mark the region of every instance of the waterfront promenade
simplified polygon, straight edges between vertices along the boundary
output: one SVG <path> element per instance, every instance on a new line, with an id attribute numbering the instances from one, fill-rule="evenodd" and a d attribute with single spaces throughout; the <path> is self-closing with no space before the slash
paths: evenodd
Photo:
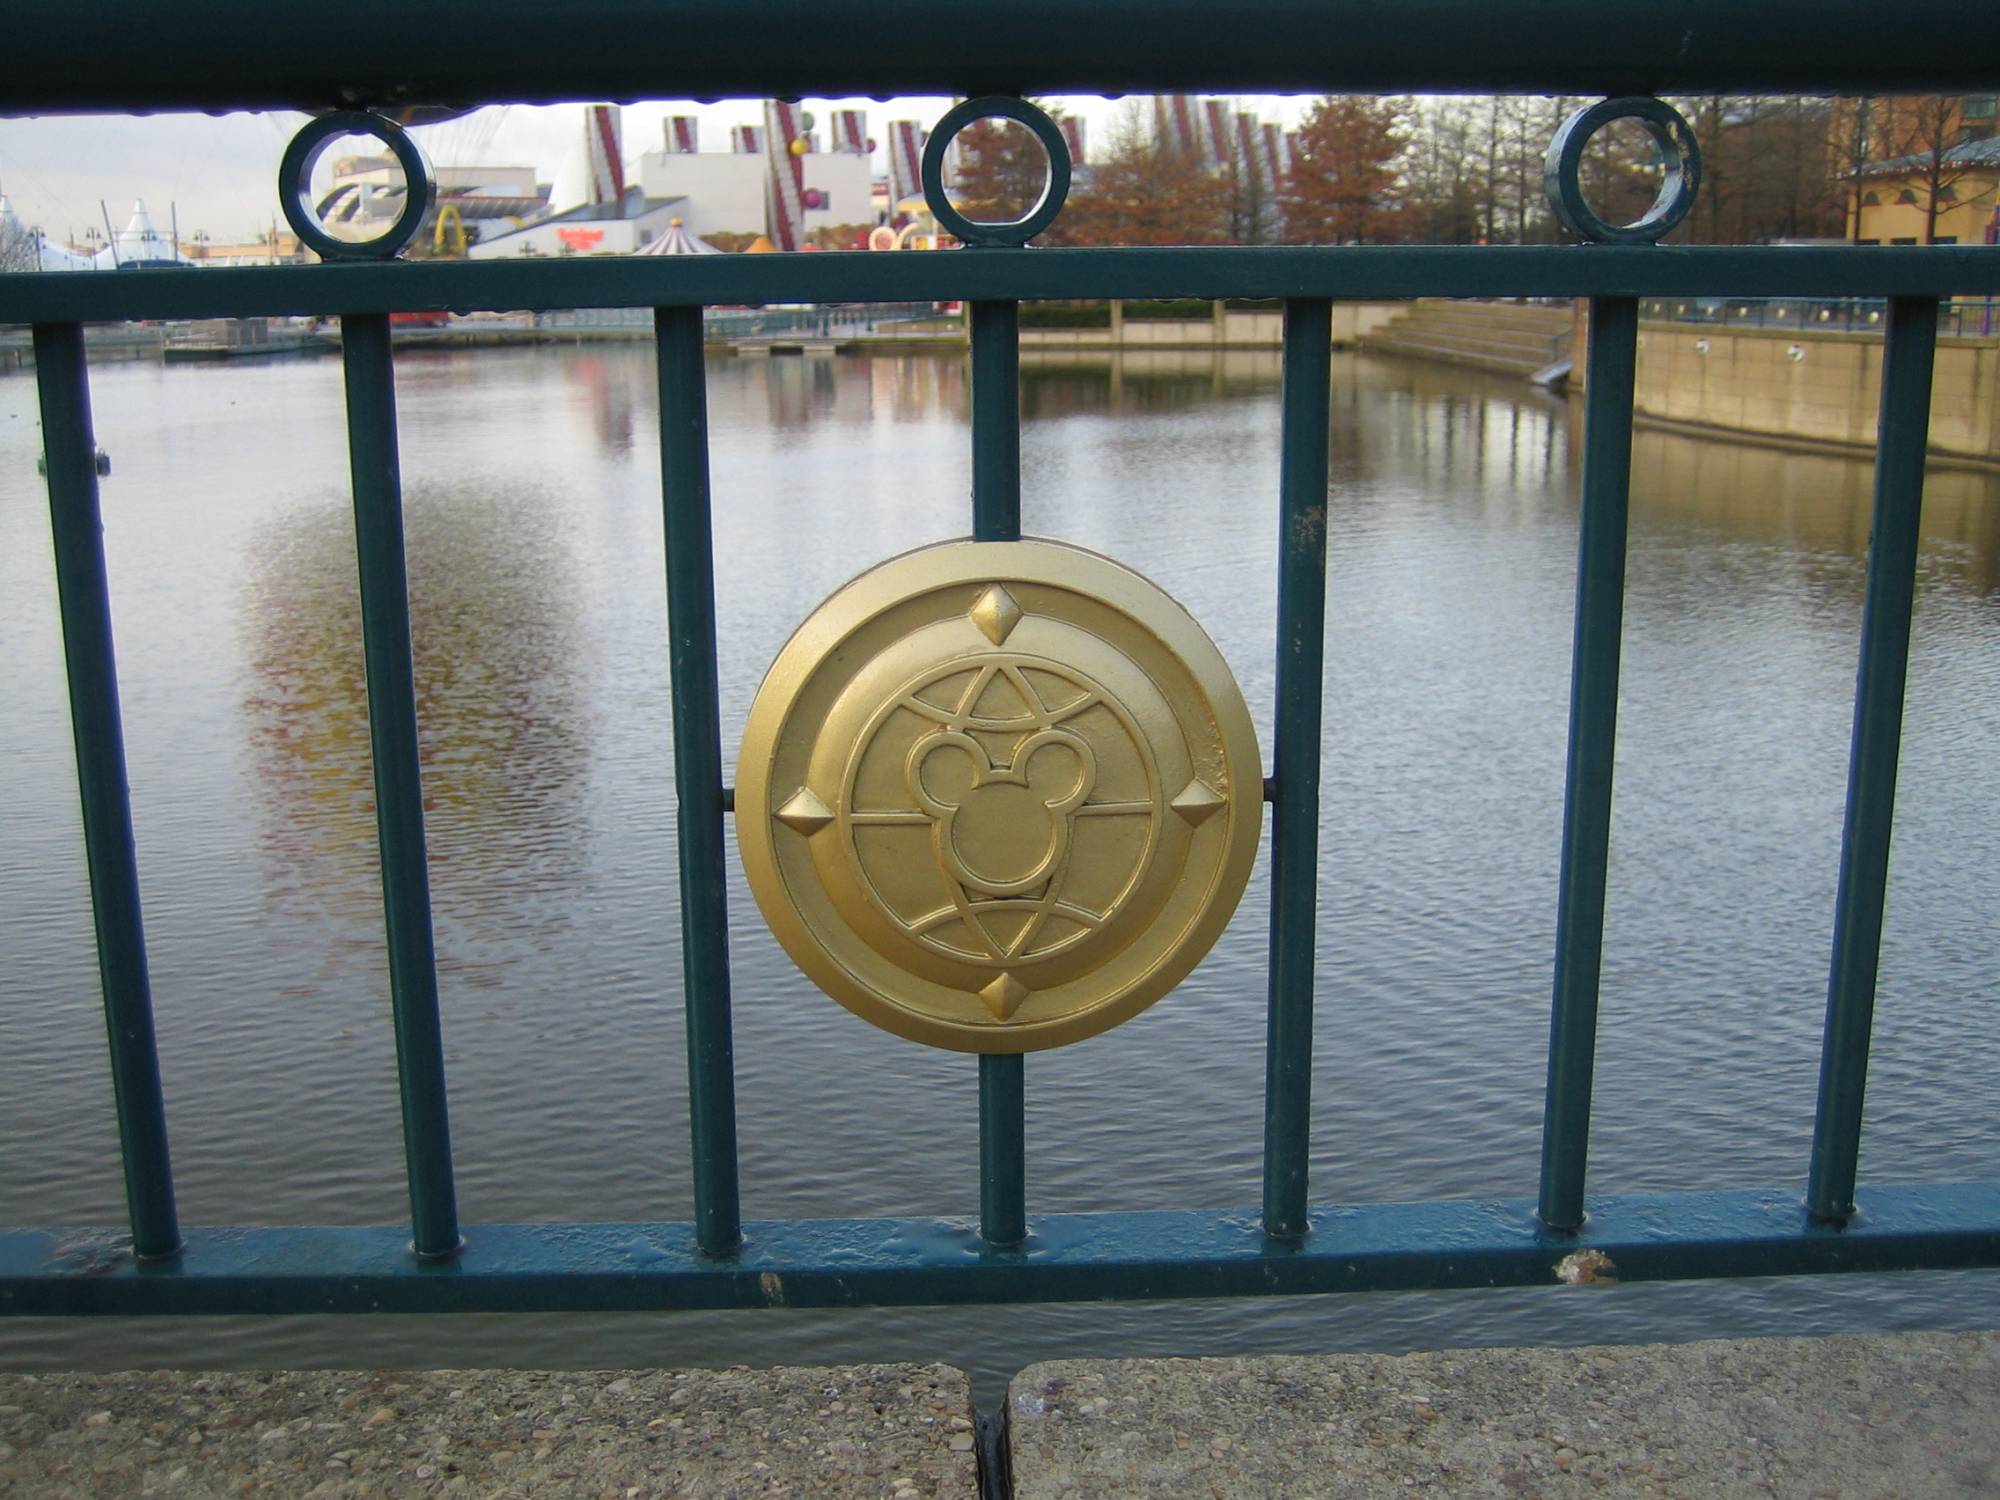
<path id="1" fill-rule="evenodd" d="M 633 1500 L 774 1497 L 1164 1497 L 1583 1496 L 1970 1497 L 2000 1494 L 2000 1332 L 1725 1341 L 1670 1345 L 1184 1360 L 1078 1360 L 1028 1366 L 1010 1384 L 1004 1421 L 979 1422 L 966 1376 L 943 1365 L 614 1372 L 439 1371 L 0 1376 L 0 1496 L 283 1494 L 320 1497 L 602 1495 Z"/>

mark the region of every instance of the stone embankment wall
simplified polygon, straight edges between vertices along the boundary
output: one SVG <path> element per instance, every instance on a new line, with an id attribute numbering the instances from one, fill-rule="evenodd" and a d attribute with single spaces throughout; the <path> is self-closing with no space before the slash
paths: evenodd
<path id="1" fill-rule="evenodd" d="M 1100 349 L 1282 348 L 1283 314 L 1277 310 L 1231 309 L 1218 303 L 1208 319 L 1140 319 L 1123 317 L 1121 305 L 1113 302 L 1109 328 L 1022 328 L 1020 337 L 1023 349 Z M 1336 302 L 1333 306 L 1333 343 L 1345 348 L 1407 311 L 1407 304 Z"/>
<path id="2" fill-rule="evenodd" d="M 1876 335 L 1754 329 L 1724 331 L 1703 326 L 1648 322 L 1640 327 L 1634 410 L 1659 425 L 1740 433 L 1766 440 L 1870 453 L 1875 445 L 1883 344 Z M 1938 341 L 1930 425 L 1930 449 L 1940 459 L 2000 465 L 2000 339 L 1950 339 Z M 1579 306 L 1573 390 L 1587 381 L 1583 310 Z"/>

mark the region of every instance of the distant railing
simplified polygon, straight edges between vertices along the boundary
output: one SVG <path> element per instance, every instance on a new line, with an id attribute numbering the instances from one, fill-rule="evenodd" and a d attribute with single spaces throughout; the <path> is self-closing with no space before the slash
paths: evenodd
<path id="1" fill-rule="evenodd" d="M 1640 312 L 1643 320 L 1706 324 L 1722 329 L 1751 328 L 1830 333 L 1882 334 L 1890 309 L 1888 299 L 1859 297 L 1813 299 L 1801 298 L 1656 297 L 1642 300 Z M 1992 337 L 2000 328 L 1993 296 L 1947 300 L 1939 306 L 1939 337 Z"/>
<path id="2" fill-rule="evenodd" d="M 860 305 L 805 306 L 750 309 L 705 309 L 703 323 L 705 335 L 714 340 L 729 340 L 791 333 L 828 339 L 837 333 L 874 332 L 884 325 L 934 317 L 938 311 L 935 303 L 872 303 Z M 534 313 L 533 326 L 546 329 L 585 329 L 630 328 L 651 331 L 652 321 L 650 308 L 590 308 Z"/>
<path id="3" fill-rule="evenodd" d="M 1989 248 L 1657 248 L 1698 179 L 1697 143 L 1665 105 L 1641 96 L 1585 110 L 1550 145 L 1551 196 L 1588 244 L 1553 247 L 1028 249 L 1029 226 L 959 225 L 964 251 L 403 263 L 0 276 L 0 322 L 33 324 L 59 595 L 130 1228 L 23 1227 L 0 1231 L 0 1310 L 17 1314 L 641 1309 L 1208 1296 L 2000 1265 L 2000 1182 L 1855 1185 L 1899 745 L 1939 301 L 2000 291 L 2000 250 Z M 722 783 L 703 348 L 707 308 L 962 300 L 970 305 L 972 533 L 989 541 L 1020 535 L 1017 308 L 1023 299 L 1282 298 L 1284 329 L 1275 720 L 1271 735 L 1270 947 L 1262 1204 L 1238 1212 L 1032 1214 L 1025 1194 L 1024 1058 L 980 1057 L 976 1229 L 955 1222 L 974 1190 L 926 1219 L 743 1220 L 738 1180 L 724 856 L 733 790 Z M 656 336 L 695 1211 L 688 1223 L 459 1225 L 437 994 L 405 573 L 391 312 L 645 308 Z M 370 727 L 411 1220 L 395 1227 L 182 1227 L 176 1207 L 128 798 L 82 324 L 103 321 L 281 315 L 341 319 Z M 1308 1200 L 1333 302 L 1420 296 L 1586 298 L 1589 348 L 1569 745 L 1538 1200 L 1316 1206 Z M 1873 298 L 1886 342 L 1867 587 L 1815 1133 L 1799 1177 L 1759 1191 L 1585 1196 L 1617 713 L 1636 341 L 1643 307 L 1724 296 L 1820 306 Z M 148 4 L 47 8 L 11 38 L 4 110 L 216 108 L 633 97 L 1141 89 L 1903 92 L 1994 83 L 2000 8 L 1909 0 L 1887 28 L 1872 0 L 1826 0 L 1806 29 L 1776 0 L 1492 5 L 1464 0 L 1164 7 L 1127 0 L 941 1 L 922 11 L 786 0 L 746 26 L 739 6 L 696 0 L 566 6 L 499 0 L 472 29 L 439 2 L 285 11 L 285 47 L 243 47 L 270 25 L 263 3 Z M 1630 116 L 1651 130 L 1670 168 L 1656 208 L 1635 226 L 1605 225 L 1580 198 L 1575 160 L 1596 128 Z M 335 117 L 305 129 L 366 128 L 400 151 L 395 125 Z"/>

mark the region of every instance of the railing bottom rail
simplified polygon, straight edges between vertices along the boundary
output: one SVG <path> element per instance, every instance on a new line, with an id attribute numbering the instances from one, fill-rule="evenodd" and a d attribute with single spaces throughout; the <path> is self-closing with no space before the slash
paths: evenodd
<path id="1" fill-rule="evenodd" d="M 740 1254 L 726 1261 L 698 1255 L 691 1224 L 468 1225 L 464 1254 L 448 1262 L 423 1262 L 411 1253 L 407 1228 L 195 1228 L 174 1261 L 135 1263 L 122 1230 L 0 1231 L 0 1315 L 607 1311 L 1171 1298 L 1526 1286 L 1816 1273 L 2000 1267 L 2000 1184 L 1871 1187 L 1845 1228 L 1813 1224 L 1794 1191 L 1591 1198 L 1584 1228 L 1573 1236 L 1546 1229 L 1529 1200 L 1342 1206 L 1316 1208 L 1309 1237 L 1294 1245 L 1264 1235 L 1257 1210 L 1071 1214 L 1035 1218 L 1020 1250 L 986 1248 L 975 1224 L 930 1220 L 855 1219 L 747 1222 Z"/>

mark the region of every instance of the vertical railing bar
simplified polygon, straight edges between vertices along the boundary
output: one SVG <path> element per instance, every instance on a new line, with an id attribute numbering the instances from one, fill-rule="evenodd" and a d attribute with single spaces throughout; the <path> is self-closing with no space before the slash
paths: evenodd
<path id="1" fill-rule="evenodd" d="M 153 1016 L 121 720 L 84 340 L 79 324 L 35 325 L 33 335 L 58 590 L 87 861 L 129 1217 L 135 1255 L 148 1259 L 170 1256 L 181 1247 Z"/>
<path id="2" fill-rule="evenodd" d="M 970 304 L 972 443 L 972 490 L 975 540 L 1010 541 L 1020 538 L 1020 444 L 1018 304 L 1010 301 L 975 301 Z M 1025 1066 L 1022 1054 L 982 1054 L 979 1059 L 980 1180 L 982 1237 L 992 1246 L 1016 1246 L 1026 1238 L 1025 1189 Z"/>
<path id="3" fill-rule="evenodd" d="M 1020 538 L 1020 435 L 1018 303 L 1006 301 L 977 301 L 970 304 L 974 535 L 977 540 L 1010 541 Z"/>
<path id="4" fill-rule="evenodd" d="M 1595 297 L 1590 301 L 1585 429 L 1567 762 L 1549 1055 L 1543 1127 L 1539 1213 L 1546 1226 L 1568 1232 L 1582 1227 L 1610 834 L 1626 551 L 1637 325 L 1636 297 Z"/>
<path id="5" fill-rule="evenodd" d="M 1890 299 L 1880 400 L 1874 501 L 1832 954 L 1808 1192 L 1808 1212 L 1821 1222 L 1842 1222 L 1852 1216 L 1884 908 L 1913 609 L 1938 312 L 1933 298 L 1905 297 Z"/>
<path id="6" fill-rule="evenodd" d="M 341 321 L 366 683 L 395 1037 L 415 1253 L 426 1258 L 450 1257 L 460 1247 L 427 867 L 390 332 L 385 314 L 348 314 Z"/>
<path id="7" fill-rule="evenodd" d="M 673 720 L 691 1150 L 697 1248 L 704 1254 L 727 1257 L 742 1243 L 727 921 L 715 594 L 702 310 L 698 305 L 655 309 L 660 415 L 660 438 Z"/>
<path id="8" fill-rule="evenodd" d="M 1263 1203 L 1264 1232 L 1276 1239 L 1298 1240 L 1307 1234 L 1318 860 L 1330 410 L 1331 301 L 1293 298 L 1285 303 L 1281 420 L 1280 521 L 1272 834 Z"/>
<path id="9" fill-rule="evenodd" d="M 1020 1245 L 1026 1238 L 1025 1189 L 1025 1071 L 1023 1054 L 981 1054 L 978 1072 L 980 1133 L 980 1206 L 982 1237 L 993 1246 L 1003 1248 Z"/>

